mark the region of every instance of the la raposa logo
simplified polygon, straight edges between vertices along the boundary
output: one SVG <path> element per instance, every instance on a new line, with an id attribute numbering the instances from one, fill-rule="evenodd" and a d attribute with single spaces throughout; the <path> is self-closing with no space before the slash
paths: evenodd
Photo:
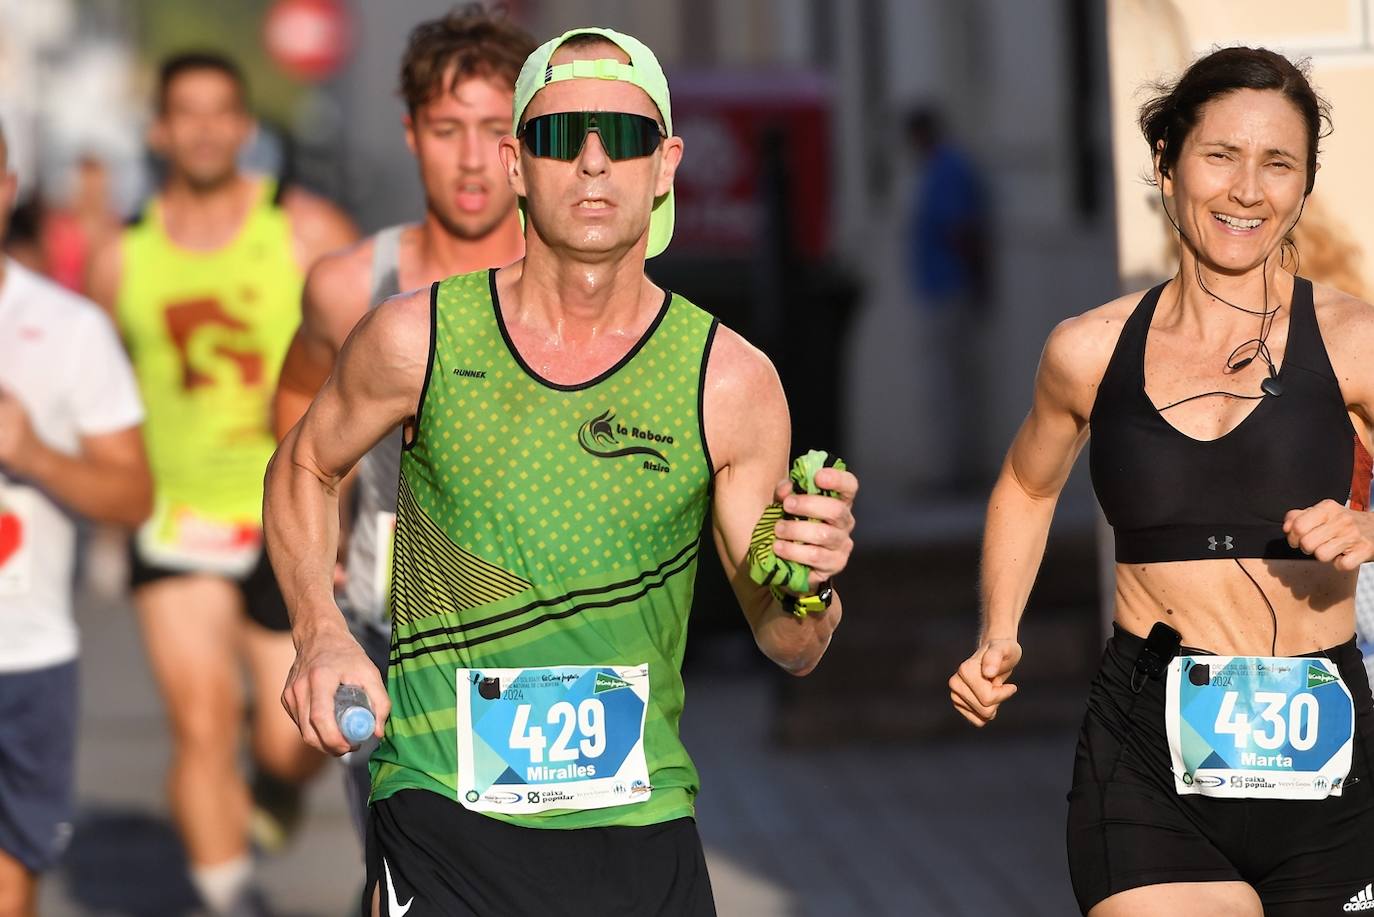
<path id="1" fill-rule="evenodd" d="M 641 455 L 648 457 L 643 466 L 649 470 L 665 472 L 669 470 L 669 459 L 654 445 L 674 445 L 673 436 L 634 425 L 627 425 L 617 421 L 614 411 L 608 410 L 583 423 L 578 432 L 578 444 L 589 454 L 602 458 L 612 458 Z"/>

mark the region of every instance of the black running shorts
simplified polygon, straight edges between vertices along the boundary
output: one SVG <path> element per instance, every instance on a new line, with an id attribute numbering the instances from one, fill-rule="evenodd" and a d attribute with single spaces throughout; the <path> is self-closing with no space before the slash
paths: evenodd
<path id="1" fill-rule="evenodd" d="M 372 888 L 377 887 L 382 917 L 524 917 L 531 915 L 550 917 L 714 917 L 715 907 L 702 847 L 693 818 L 681 818 L 651 826 L 572 829 L 540 829 L 515 826 L 466 809 L 460 803 L 426 790 L 403 790 L 371 805 L 366 844 L 367 878 L 363 903 L 364 917 L 371 914 Z"/>
<path id="2" fill-rule="evenodd" d="M 1342 915 L 1374 879 L 1374 782 L 1370 761 L 1374 754 L 1374 705 L 1366 672 L 1354 640 L 1325 651 L 1355 698 L 1356 730 L 1352 770 L 1341 795 L 1315 801 L 1223 799 L 1176 794 L 1165 727 L 1165 685 L 1163 679 L 1147 679 L 1138 694 L 1131 688 L 1131 674 L 1143 640 L 1116 627 L 1090 691 L 1087 711 L 1077 747 L 1068 818 L 1068 856 L 1074 891 L 1083 912 L 1116 893 L 1151 884 L 1240 880 L 1252 886 L 1262 900 L 1266 917 L 1310 917 Z M 1185 649 L 1186 654 L 1201 655 L 1208 651 Z"/>
<path id="3" fill-rule="evenodd" d="M 244 578 L 231 580 L 240 590 L 247 615 L 252 621 L 269 630 L 279 632 L 289 632 L 291 628 L 288 612 L 271 567 L 266 551 L 263 550 L 254 568 Z M 180 570 L 144 562 L 135 544 L 130 550 L 130 589 L 136 591 L 142 586 L 167 578 L 189 575 L 196 575 L 196 571 Z"/>

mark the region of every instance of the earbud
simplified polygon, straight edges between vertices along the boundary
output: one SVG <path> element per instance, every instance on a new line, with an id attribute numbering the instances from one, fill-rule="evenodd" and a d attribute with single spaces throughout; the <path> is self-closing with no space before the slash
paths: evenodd
<path id="1" fill-rule="evenodd" d="M 1260 385 L 1261 391 L 1270 396 L 1277 397 L 1283 393 L 1283 386 L 1275 374 L 1265 378 Z"/>

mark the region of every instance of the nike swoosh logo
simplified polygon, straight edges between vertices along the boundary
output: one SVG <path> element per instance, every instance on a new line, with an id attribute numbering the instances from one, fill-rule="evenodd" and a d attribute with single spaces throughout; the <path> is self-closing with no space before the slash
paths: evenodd
<path id="1" fill-rule="evenodd" d="M 403 905 L 399 903 L 387 861 L 383 857 L 383 862 L 387 888 L 388 900 L 388 914 L 392 917 L 404 917 L 414 901 L 414 896 Z"/>

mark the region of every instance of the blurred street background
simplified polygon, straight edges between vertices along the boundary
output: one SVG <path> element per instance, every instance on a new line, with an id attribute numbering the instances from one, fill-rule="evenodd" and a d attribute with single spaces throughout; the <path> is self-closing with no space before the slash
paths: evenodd
<path id="1" fill-rule="evenodd" d="M 703 774 L 699 817 L 722 915 L 1074 914 L 1063 851 L 1064 801 L 1083 696 L 1100 652 L 1106 592 L 1096 505 L 1082 467 L 1065 490 L 1024 628 L 1020 694 L 993 727 L 975 734 L 951 711 L 944 682 L 972 647 L 977 625 L 977 555 L 984 504 L 1004 450 L 1025 412 L 1041 344 L 1055 322 L 1164 276 L 1170 243 L 1146 196 L 1147 150 L 1132 129 L 1137 88 L 1172 73 L 1215 43 L 1257 42 L 1316 59 L 1315 82 L 1332 97 L 1338 130 L 1323 148 L 1324 172 L 1305 221 L 1340 239 L 1359 239 L 1374 209 L 1357 183 L 1371 128 L 1359 95 L 1374 88 L 1370 1 L 1308 0 L 1300 27 L 1279 3 L 1229 0 L 1191 6 L 1178 0 L 510 0 L 503 7 L 540 40 L 576 25 L 610 25 L 653 46 L 667 70 L 686 158 L 677 179 L 677 232 L 669 252 L 649 263 L 651 278 L 697 302 L 763 348 L 779 367 L 793 412 L 794 452 L 821 447 L 841 454 L 862 479 L 854 560 L 843 581 L 847 619 L 821 669 L 805 680 L 787 680 L 757 654 L 717 565 L 703 561 L 688 653 L 684 737 Z M 87 253 L 140 209 L 159 175 L 144 143 L 157 64 L 164 55 L 194 47 L 225 51 L 245 67 L 259 129 L 244 166 L 293 180 L 340 204 L 364 233 L 417 216 L 424 200 L 400 127 L 397 66 L 410 27 L 453 7 L 447 0 L 0 0 L 0 109 L 23 194 L 7 243 L 11 255 L 80 290 Z M 77 614 L 83 637 L 78 819 L 66 863 L 41 888 L 42 915 L 186 915 L 197 907 L 165 803 L 166 727 L 126 595 L 123 547 L 104 535 L 89 538 Z M 335 771 L 314 783 L 305 827 L 286 851 L 263 865 L 268 898 L 286 915 L 353 913 L 362 870 Z M 1354 244 L 1334 264 L 1303 252 L 1353 293 L 1363 291 L 1363 252 Z"/>

